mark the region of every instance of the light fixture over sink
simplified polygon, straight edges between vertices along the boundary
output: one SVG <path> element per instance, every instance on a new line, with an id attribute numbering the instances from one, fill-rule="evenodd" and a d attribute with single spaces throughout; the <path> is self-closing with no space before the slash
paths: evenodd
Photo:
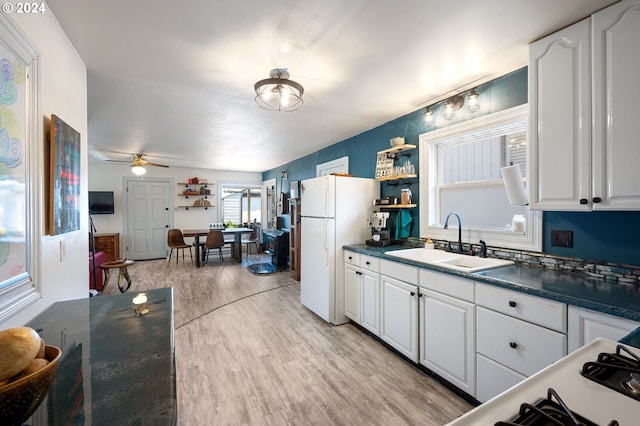
<path id="1" fill-rule="evenodd" d="M 303 102 L 302 96 L 304 92 L 304 88 L 298 83 L 289 79 L 289 74 L 287 68 L 279 68 L 270 70 L 270 78 L 261 80 L 255 83 L 254 87 L 256 94 L 255 100 L 260 107 L 267 110 L 276 111 L 283 111 L 287 112 L 296 110 L 302 106 Z"/>

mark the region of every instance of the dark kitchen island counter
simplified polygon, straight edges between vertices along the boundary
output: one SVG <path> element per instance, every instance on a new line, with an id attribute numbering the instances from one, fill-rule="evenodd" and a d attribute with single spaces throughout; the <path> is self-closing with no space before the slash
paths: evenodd
<path id="1" fill-rule="evenodd" d="M 130 293 L 61 302 L 56 303 L 29 322 L 27 326 L 34 328 L 48 344 L 62 348 L 62 354 L 54 380 L 45 399 L 27 423 L 32 426 L 71 424 L 114 425 L 173 425 L 177 423 L 177 410 L 174 333 L 173 292 L 171 287 L 146 291 L 148 314 L 138 317 L 133 310 L 132 298 L 138 293 Z"/>

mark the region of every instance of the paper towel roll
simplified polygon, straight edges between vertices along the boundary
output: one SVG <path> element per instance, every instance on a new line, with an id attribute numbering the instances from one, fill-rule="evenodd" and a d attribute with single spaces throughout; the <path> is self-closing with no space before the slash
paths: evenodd
<path id="1" fill-rule="evenodd" d="M 528 196 L 523 182 L 521 170 L 519 165 L 515 164 L 501 168 L 503 178 L 509 201 L 512 206 L 519 206 L 528 205 Z"/>

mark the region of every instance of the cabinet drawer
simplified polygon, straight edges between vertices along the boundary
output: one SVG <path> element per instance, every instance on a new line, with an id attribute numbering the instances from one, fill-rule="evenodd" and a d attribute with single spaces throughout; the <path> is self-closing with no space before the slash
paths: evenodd
<path id="1" fill-rule="evenodd" d="M 526 377 L 496 362 L 481 355 L 477 355 L 477 392 L 476 399 L 481 402 L 485 402 L 524 380 Z"/>
<path id="2" fill-rule="evenodd" d="M 413 266 L 407 265 L 397 262 L 389 261 L 381 258 L 380 263 L 380 273 L 389 277 L 397 279 L 404 282 L 417 285 L 418 283 L 418 268 Z"/>
<path id="3" fill-rule="evenodd" d="M 373 272 L 379 272 L 380 266 L 380 259 L 378 258 L 366 255 L 361 255 L 360 258 L 360 265 L 363 270 L 367 270 Z"/>
<path id="4" fill-rule="evenodd" d="M 420 269 L 419 272 L 419 283 L 420 287 L 435 291 L 444 294 L 460 299 L 471 302 L 475 302 L 475 283 L 474 281 L 447 274 L 433 271 Z"/>
<path id="5" fill-rule="evenodd" d="M 477 352 L 496 361 L 517 372 L 526 376 L 531 375 L 566 355 L 567 339 L 566 335 L 480 307 L 477 307 Z"/>
<path id="6" fill-rule="evenodd" d="M 344 262 L 355 266 L 359 266 L 360 264 L 360 253 L 358 253 L 351 251 L 345 250 L 344 253 Z"/>
<path id="7" fill-rule="evenodd" d="M 476 286 L 476 303 L 481 306 L 503 313 L 510 316 L 537 324 L 565 333 L 567 329 L 566 313 L 567 309 L 566 304 L 530 295 L 485 284 L 478 283 Z"/>

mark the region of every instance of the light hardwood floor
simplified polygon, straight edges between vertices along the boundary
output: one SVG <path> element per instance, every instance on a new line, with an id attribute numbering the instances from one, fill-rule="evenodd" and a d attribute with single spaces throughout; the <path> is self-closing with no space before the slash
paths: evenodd
<path id="1" fill-rule="evenodd" d="M 300 285 L 286 272 L 257 276 L 247 270 L 245 261 L 239 264 L 227 258 L 224 265 L 211 261 L 207 267 L 197 268 L 187 258 L 186 264 L 167 264 L 166 260 L 139 261 L 129 269 L 133 281 L 129 293 L 170 286 L 174 288 L 176 359 L 177 376 L 178 420 L 179 425 L 442 425 L 473 408 L 469 404 L 352 324 L 332 327 L 300 304 Z M 113 294 L 119 292 L 113 278 L 104 294 Z M 252 256 L 249 262 L 268 261 Z"/>

